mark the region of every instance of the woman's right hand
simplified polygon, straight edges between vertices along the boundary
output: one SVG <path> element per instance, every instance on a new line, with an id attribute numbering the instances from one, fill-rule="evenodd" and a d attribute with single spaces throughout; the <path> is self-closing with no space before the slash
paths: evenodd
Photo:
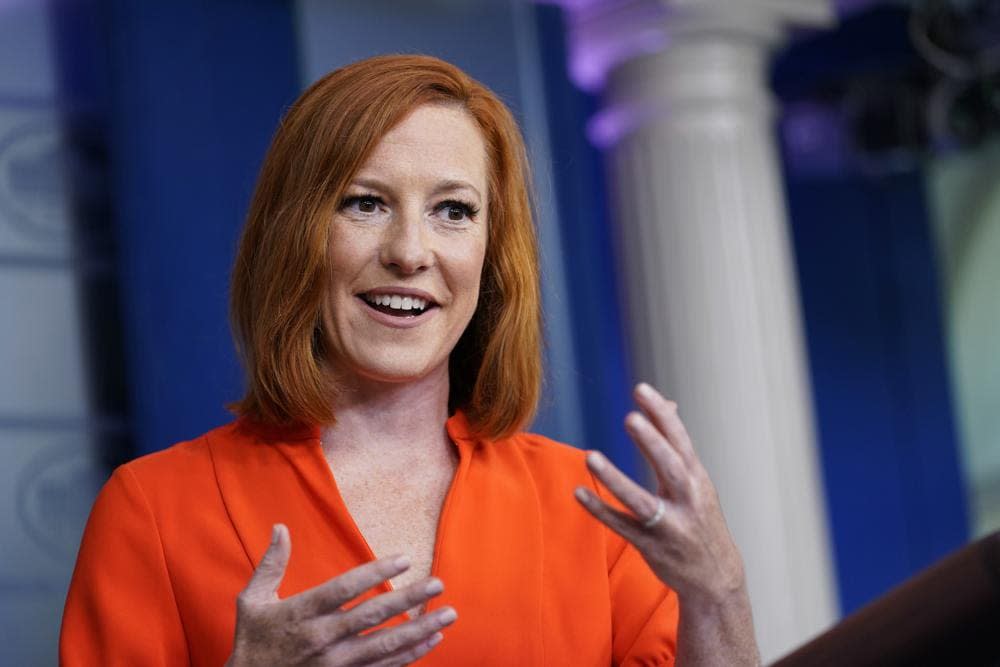
<path id="1" fill-rule="evenodd" d="M 282 600 L 277 593 L 289 559 L 291 543 L 287 527 L 278 523 L 273 530 L 272 541 L 246 587 L 237 597 L 237 615 L 234 648 L 226 667 L 247 667 L 261 665 L 370 665 L 387 666 L 406 665 L 427 654 L 442 638 L 440 630 L 453 622 L 457 616 L 452 607 L 444 607 L 393 627 L 364 633 L 389 619 L 438 595 L 444 589 L 440 580 L 432 578 L 374 597 L 345 610 L 343 606 L 378 584 L 406 570 L 410 566 L 405 557 L 379 559 L 357 567 L 318 586 Z"/>

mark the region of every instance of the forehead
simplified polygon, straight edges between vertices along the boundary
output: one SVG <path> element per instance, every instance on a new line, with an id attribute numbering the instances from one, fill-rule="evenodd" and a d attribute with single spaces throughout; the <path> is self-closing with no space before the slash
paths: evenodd
<path id="1" fill-rule="evenodd" d="M 474 119 L 463 108 L 428 104 L 414 110 L 381 139 L 361 169 L 359 176 L 376 170 L 383 175 L 422 180 L 462 179 L 471 181 L 483 193 L 487 176 L 486 146 L 480 130 Z"/>

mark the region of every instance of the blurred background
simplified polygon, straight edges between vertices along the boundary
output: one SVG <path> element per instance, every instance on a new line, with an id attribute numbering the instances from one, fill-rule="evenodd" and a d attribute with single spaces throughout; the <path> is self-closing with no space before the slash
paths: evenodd
<path id="1" fill-rule="evenodd" d="M 54 665 L 61 609 L 89 504 L 114 465 L 199 434 L 230 419 L 222 405 L 240 395 L 241 379 L 226 320 L 227 282 L 235 244 L 262 157 L 282 112 L 308 84 L 334 67 L 381 52 L 423 52 L 450 60 L 492 88 L 512 107 L 526 135 L 535 171 L 547 325 L 547 387 L 535 430 L 582 447 L 601 449 L 639 479 L 648 475 L 621 429 L 632 381 L 650 379 L 677 399 L 718 489 L 745 559 L 764 659 L 776 658 L 965 542 L 1000 527 L 1000 152 L 1000 3 L 993 0 L 549 0 L 342 0 L 0 0 L 0 449 L 0 623 L 6 630 L 0 664 Z"/>

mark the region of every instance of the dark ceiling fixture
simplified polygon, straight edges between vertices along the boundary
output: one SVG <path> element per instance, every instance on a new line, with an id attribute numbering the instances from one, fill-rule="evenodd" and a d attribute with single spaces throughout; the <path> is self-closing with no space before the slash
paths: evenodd
<path id="1" fill-rule="evenodd" d="M 1000 0 L 922 0 L 914 6 L 908 25 L 910 37 L 917 52 L 939 75 L 929 93 L 926 107 L 928 128 L 935 148 L 949 148 L 975 146 L 1000 130 Z"/>
<path id="2" fill-rule="evenodd" d="M 788 50 L 776 73 L 776 88 L 784 103 L 783 134 L 786 155 L 795 171 L 805 173 L 856 170 L 877 175 L 918 169 L 928 155 L 972 148 L 1000 135 L 1000 0 L 913 0 L 875 5 L 867 11 L 850 17 L 833 33 L 817 34 Z"/>

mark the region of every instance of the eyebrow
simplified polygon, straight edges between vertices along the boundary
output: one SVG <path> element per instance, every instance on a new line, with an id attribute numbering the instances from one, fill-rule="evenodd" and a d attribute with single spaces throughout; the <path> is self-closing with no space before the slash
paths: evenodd
<path id="1" fill-rule="evenodd" d="M 460 179 L 448 179 L 438 182 L 430 193 L 432 197 L 446 192 L 457 190 L 468 190 L 473 193 L 481 200 L 482 196 L 478 189 L 468 182 Z M 351 184 L 364 188 L 385 191 L 393 190 L 383 182 L 376 178 L 364 177 L 352 179 Z"/>
<path id="2" fill-rule="evenodd" d="M 432 194 L 435 195 L 440 194 L 444 192 L 464 189 L 472 192 L 481 199 L 482 197 L 478 190 L 471 184 L 462 180 L 453 180 L 449 179 L 441 182 L 432 190 Z"/>

